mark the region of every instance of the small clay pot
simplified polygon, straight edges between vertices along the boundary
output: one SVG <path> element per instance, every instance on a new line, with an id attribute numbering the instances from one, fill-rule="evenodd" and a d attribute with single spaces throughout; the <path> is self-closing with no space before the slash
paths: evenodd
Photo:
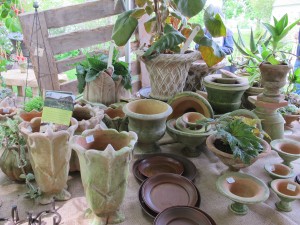
<path id="1" fill-rule="evenodd" d="M 300 199 L 300 185 L 297 183 L 289 180 L 283 179 L 276 179 L 278 180 L 273 180 L 271 183 L 271 187 L 272 189 L 277 195 L 280 199 L 280 201 L 275 204 L 278 210 L 288 212 L 292 211 L 292 209 L 291 202 L 295 200 Z"/>
<path id="2" fill-rule="evenodd" d="M 13 107 L 0 107 L 0 121 L 2 120 L 6 120 L 7 118 L 11 118 L 17 114 L 17 108 Z"/>
<path id="3" fill-rule="evenodd" d="M 36 110 L 33 110 L 29 112 L 23 111 L 22 110 L 19 114 L 19 117 L 24 121 L 30 122 L 33 118 L 40 117 L 42 116 L 42 112 L 40 112 Z"/>
<path id="4" fill-rule="evenodd" d="M 273 164 L 266 164 L 264 167 L 265 169 L 273 180 L 276 179 L 285 179 L 290 178 L 294 176 L 293 170 L 289 167 L 283 164 L 275 163 Z M 270 185 L 271 184 L 271 180 L 268 184 Z"/>
<path id="5" fill-rule="evenodd" d="M 296 141 L 283 139 L 279 139 L 271 141 L 270 145 L 272 146 L 272 149 L 276 151 L 280 157 L 284 160 L 283 163 L 284 164 L 292 168 L 291 162 L 296 160 L 300 158 L 300 143 Z"/>
<path id="6" fill-rule="evenodd" d="M 283 117 L 286 123 L 285 122 L 285 126 L 290 127 L 288 128 L 293 128 L 292 122 L 299 120 L 300 116 L 300 115 L 290 115 L 287 114 L 283 115 Z"/>
<path id="7" fill-rule="evenodd" d="M 202 128 L 202 126 L 196 123 L 199 120 L 205 119 L 206 118 L 203 114 L 195 112 L 190 112 L 186 113 L 181 117 L 183 122 L 187 125 L 187 127 L 193 130 L 197 130 Z"/>
<path id="8" fill-rule="evenodd" d="M 117 108 L 113 108 L 109 107 L 105 110 L 104 111 L 104 122 L 107 126 L 108 128 L 115 129 L 120 132 L 121 131 L 128 131 L 128 119 L 123 111 L 123 107 L 121 106 Z"/>

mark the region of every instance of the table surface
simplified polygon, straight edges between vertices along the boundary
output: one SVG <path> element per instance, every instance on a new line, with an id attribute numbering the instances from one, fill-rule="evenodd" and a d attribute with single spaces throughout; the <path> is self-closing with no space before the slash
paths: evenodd
<path id="1" fill-rule="evenodd" d="M 197 166 L 198 174 L 195 180 L 195 186 L 199 189 L 201 197 L 201 203 L 200 208 L 209 214 L 215 220 L 218 225 L 253 225 L 298 225 L 300 220 L 300 200 L 292 202 L 293 208 L 293 212 L 280 212 L 276 210 L 275 203 L 279 199 L 274 192 L 270 190 L 270 197 L 264 202 L 259 204 L 249 205 L 249 210 L 247 215 L 243 216 L 238 216 L 230 212 L 227 208 L 231 201 L 218 192 L 215 184 L 217 179 L 227 167 L 210 151 L 203 147 L 203 151 L 199 157 L 189 159 Z M 32 200 L 25 199 L 24 195 L 26 188 L 24 184 L 19 184 L 9 181 L 1 171 L 0 174 L 0 199 L 2 203 L 2 207 L 0 207 L 0 217 L 10 217 L 10 210 L 12 205 L 17 205 L 18 207 L 20 218 L 24 220 L 26 211 L 38 212 L 45 209 L 49 209 L 51 205 L 45 206 L 39 205 Z M 87 208 L 87 205 L 83 190 L 79 173 L 71 173 L 68 181 L 69 191 L 73 196 L 70 200 L 63 202 L 57 202 L 58 211 L 62 216 L 62 224 L 69 225 L 84 225 L 89 223 L 89 219 L 84 217 L 84 213 Z M 149 225 L 153 223 L 153 219 L 144 214 L 139 204 L 138 197 L 139 184 L 130 170 L 128 184 L 125 198 L 121 208 L 127 219 L 119 225 Z M 261 179 L 266 182 L 272 180 L 264 170 L 264 164 L 269 163 L 281 162 L 282 161 L 276 152 L 272 151 L 269 155 L 259 160 L 249 167 L 240 171 L 253 175 Z M 163 144 L 171 141 L 170 137 L 166 135 L 160 142 L 162 151 L 177 154 L 181 154 L 182 145 L 177 143 L 169 144 Z M 294 122 L 295 128 L 291 131 L 300 142 L 300 126 L 299 122 Z M 293 162 L 295 175 L 300 173 L 300 159 Z M 135 162 L 132 159 L 130 166 Z"/>

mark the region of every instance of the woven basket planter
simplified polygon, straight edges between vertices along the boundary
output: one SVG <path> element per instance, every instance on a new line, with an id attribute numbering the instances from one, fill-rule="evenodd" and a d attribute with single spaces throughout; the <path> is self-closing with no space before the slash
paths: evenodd
<path id="1" fill-rule="evenodd" d="M 171 98 L 176 94 L 183 91 L 188 73 L 192 62 L 200 59 L 200 52 L 196 51 L 198 52 L 194 52 L 183 54 L 161 54 L 153 59 L 146 61 L 142 59 L 145 64 L 150 76 L 150 80 L 151 90 L 150 97 L 161 100 L 165 101 Z"/>

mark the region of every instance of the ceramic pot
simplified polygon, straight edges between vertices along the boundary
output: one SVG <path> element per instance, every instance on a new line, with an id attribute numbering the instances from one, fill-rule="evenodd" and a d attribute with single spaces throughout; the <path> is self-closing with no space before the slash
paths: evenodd
<path id="1" fill-rule="evenodd" d="M 300 158 L 300 142 L 294 141 L 292 140 L 278 139 L 270 142 L 272 149 L 276 151 L 280 157 L 284 160 L 283 163 L 284 164 L 292 168 L 291 162 L 296 160 Z"/>
<path id="2" fill-rule="evenodd" d="M 287 114 L 283 115 L 283 117 L 286 123 L 285 122 L 285 126 L 290 127 L 288 128 L 293 128 L 292 122 L 299 120 L 300 116 L 300 115 L 290 115 Z"/>
<path id="3" fill-rule="evenodd" d="M 23 120 L 21 121 L 25 121 L 30 122 L 33 118 L 40 117 L 42 116 L 42 112 L 36 111 L 37 110 L 33 110 L 29 112 L 23 111 L 22 110 L 19 114 L 19 117 Z"/>
<path id="4" fill-rule="evenodd" d="M 69 144 L 69 140 L 78 126 L 76 119 L 72 118 L 70 127 L 66 130 L 53 131 L 49 126 L 44 134 L 39 132 L 42 118 L 38 117 L 33 119 L 29 122 L 23 121 L 19 126 L 20 131 L 26 139 L 29 152 L 30 163 L 31 163 L 37 184 L 40 189 L 42 194 L 39 200 L 40 204 L 49 204 L 52 200 L 54 196 L 56 200 L 68 200 L 71 196 L 69 192 L 65 188 L 67 184 L 69 169 L 69 162 L 71 155 L 71 148 Z"/>
<path id="5" fill-rule="evenodd" d="M 120 132 L 121 131 L 128 131 L 128 119 L 123 111 L 123 106 L 121 106 L 117 108 L 112 108 L 110 107 L 105 110 L 104 111 L 104 121 L 108 128 L 115 129 Z"/>
<path id="6" fill-rule="evenodd" d="M 268 102 L 280 102 L 284 100 L 284 96 L 282 95 L 281 94 L 281 88 L 283 88 L 286 83 L 287 77 L 288 72 L 290 71 L 292 67 L 291 64 L 287 65 L 272 65 L 269 63 L 260 63 L 259 67 L 261 74 L 261 81 L 262 85 L 264 88 L 264 90 L 262 94 L 258 95 L 258 100 Z"/>
<path id="7" fill-rule="evenodd" d="M 197 51 L 184 54 L 160 54 L 156 57 L 150 60 L 144 60 L 141 56 L 140 58 L 145 64 L 148 71 L 150 80 L 151 90 L 150 97 L 156 99 L 166 101 L 174 96 L 178 93 L 182 92 L 185 85 L 185 82 L 192 62 L 199 60 L 201 56 L 198 50 Z"/>
<path id="8" fill-rule="evenodd" d="M 211 75 L 204 78 L 204 85 L 208 94 L 208 100 L 216 114 L 221 114 L 226 113 L 235 110 L 239 109 L 241 104 L 241 99 L 244 92 L 249 88 L 249 84 L 247 79 L 243 78 L 222 78 L 220 73 L 215 75 Z M 229 83 L 232 81 L 234 83 Z"/>
<path id="9" fill-rule="evenodd" d="M 101 130 L 97 124 L 96 128 L 84 132 L 79 136 L 74 136 L 71 141 L 72 148 L 77 152 L 80 161 L 81 175 L 86 198 L 89 206 L 94 215 L 93 225 L 102 225 L 122 222 L 125 218 L 119 210 L 125 195 L 127 180 L 129 169 L 130 156 L 137 139 L 137 135 L 133 132 L 122 132 L 120 133 L 113 129 Z"/>
<path id="10" fill-rule="evenodd" d="M 260 143 L 264 149 L 262 153 L 261 153 L 255 158 L 251 159 L 250 164 L 244 164 L 239 158 L 235 159 L 234 158 L 233 154 L 229 154 L 224 152 L 220 150 L 215 147 L 214 143 L 217 139 L 215 135 L 213 134 L 206 139 L 206 144 L 208 149 L 214 153 L 224 164 L 228 166 L 230 171 L 238 171 L 243 168 L 245 168 L 251 165 L 258 160 L 258 159 L 263 157 L 270 153 L 271 149 L 270 145 L 265 141 L 262 139 L 260 139 Z"/>
<path id="11" fill-rule="evenodd" d="M 198 157 L 200 154 L 202 150 L 201 146 L 205 141 L 207 137 L 213 133 L 214 132 L 210 130 L 206 132 L 191 133 L 183 131 L 180 130 L 176 128 L 176 122 L 173 118 L 172 120 L 167 121 L 167 132 L 172 138 L 185 146 L 182 151 L 185 156 L 190 157 Z"/>
<path id="12" fill-rule="evenodd" d="M 234 203 L 229 206 L 229 210 L 236 214 L 241 215 L 246 215 L 248 208 L 245 204 L 253 204 L 260 203 L 268 199 L 270 193 L 268 188 L 266 184 L 261 180 L 253 176 L 246 174 L 234 172 L 230 172 L 225 174 L 218 178 L 216 184 L 218 191 L 234 202 Z"/>
<path id="13" fill-rule="evenodd" d="M 290 178 L 294 176 L 293 170 L 289 167 L 283 164 L 276 163 L 274 164 L 266 164 L 264 167 L 266 171 L 267 171 L 269 175 L 273 180 L 276 179 L 286 179 Z M 272 181 L 268 182 L 268 183 L 270 187 L 271 182 Z"/>
<path id="14" fill-rule="evenodd" d="M 141 99 L 126 104 L 123 108 L 124 113 L 128 116 L 129 120 L 128 129 L 137 133 L 138 137 L 138 142 L 134 149 L 134 155 L 137 156 L 143 154 L 151 153 L 160 152 L 160 147 L 155 143 L 164 135 L 166 128 L 166 120 L 168 116 L 172 113 L 172 108 L 167 104 L 163 102 L 157 100 L 149 99 Z"/>
<path id="15" fill-rule="evenodd" d="M 0 107 L 0 122 L 1 120 L 3 121 L 7 119 L 7 118 L 11 118 L 17 114 L 17 108 L 13 107 Z"/>
<path id="16" fill-rule="evenodd" d="M 205 116 L 200 113 L 194 112 L 189 112 L 182 115 L 182 120 L 185 124 L 186 126 L 187 124 L 188 128 L 195 130 L 198 128 L 201 128 L 201 124 L 200 126 L 196 123 L 198 120 L 202 120 L 206 118 Z"/>
<path id="17" fill-rule="evenodd" d="M 242 103 L 243 107 L 249 110 L 251 110 L 255 109 L 255 105 L 251 102 L 248 99 L 249 96 L 257 96 L 263 92 L 264 88 L 260 87 L 249 87 L 244 93 L 242 99 Z"/>
<path id="18" fill-rule="evenodd" d="M 97 124 L 101 123 L 103 118 L 104 118 L 104 111 L 101 109 L 93 108 L 88 104 L 86 104 L 82 106 L 80 104 L 76 104 L 74 107 L 73 113 L 72 117 L 76 119 L 78 122 L 78 126 L 75 132 L 76 136 L 77 135 L 81 134 L 85 130 L 94 128 Z M 80 171 L 80 166 L 78 157 L 75 151 L 72 151 L 70 161 L 70 172 Z M 105 126 L 101 128 L 105 129 L 107 127 Z"/>
<path id="19" fill-rule="evenodd" d="M 275 204 L 278 210 L 286 212 L 288 212 L 292 211 L 291 201 L 292 203 L 292 201 L 300 199 L 300 185 L 297 183 L 289 180 L 283 179 L 276 179 L 278 180 L 273 180 L 271 183 L 271 188 L 277 195 L 280 199 L 280 201 Z"/>

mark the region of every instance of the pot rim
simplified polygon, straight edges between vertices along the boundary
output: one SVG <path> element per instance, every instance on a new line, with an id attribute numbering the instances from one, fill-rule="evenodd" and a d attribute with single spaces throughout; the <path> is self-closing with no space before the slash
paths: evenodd
<path id="1" fill-rule="evenodd" d="M 283 194 L 281 191 L 280 193 L 276 187 L 275 189 L 275 185 L 282 182 L 287 182 L 292 184 L 299 188 L 300 188 L 300 185 L 297 183 L 291 180 L 283 179 L 276 179 L 270 182 L 272 183 L 270 185 L 272 190 L 279 196 L 290 199 L 300 199 L 300 191 L 298 195 L 294 196 Z"/>
<path id="2" fill-rule="evenodd" d="M 250 87 L 249 84 L 248 80 L 245 78 L 240 78 L 236 79 L 241 83 L 237 84 L 227 84 L 217 83 L 213 81 L 215 79 L 222 78 L 220 73 L 215 75 L 212 75 L 204 77 L 203 82 L 203 83 L 205 86 L 206 87 L 213 88 L 220 87 L 223 89 L 221 90 L 234 91 L 241 91 L 246 90 Z"/>
<path id="3" fill-rule="evenodd" d="M 269 174 L 283 179 L 284 178 L 289 178 L 294 176 L 294 174 L 293 170 L 289 167 L 281 163 L 268 163 L 264 165 L 264 168 Z M 270 170 L 270 167 L 275 165 L 279 165 L 282 166 L 287 169 L 289 170 L 289 174 L 287 175 L 280 175 L 275 173 Z"/>
<path id="4" fill-rule="evenodd" d="M 289 139 L 288 140 L 284 139 L 275 139 L 277 140 L 272 140 L 270 143 L 271 146 L 273 150 L 274 150 L 278 153 L 288 156 L 296 157 L 300 157 L 300 153 L 298 154 L 293 154 L 286 152 L 282 151 L 274 146 L 278 143 L 291 144 L 296 146 L 297 148 L 300 144 L 300 143 L 296 141 Z"/>

